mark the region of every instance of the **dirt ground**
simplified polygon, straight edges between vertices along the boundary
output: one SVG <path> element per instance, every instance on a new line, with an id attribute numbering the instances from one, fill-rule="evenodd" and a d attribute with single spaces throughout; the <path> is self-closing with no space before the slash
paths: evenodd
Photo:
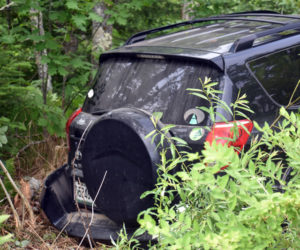
<path id="1" fill-rule="evenodd" d="M 74 249 L 90 249 L 89 245 L 79 246 L 80 239 L 74 239 L 59 231 L 52 226 L 40 208 L 39 203 L 39 198 L 43 182 L 47 175 L 57 168 L 64 164 L 67 160 L 67 145 L 65 140 L 54 137 L 49 137 L 37 144 L 33 144 L 20 151 L 14 161 L 15 171 L 13 179 L 24 195 L 30 201 L 30 205 L 34 214 L 34 221 L 30 220 L 29 214 L 20 197 L 13 190 L 9 190 L 15 209 L 20 219 L 21 224 L 17 228 L 12 210 L 7 201 L 6 197 L 0 201 L 0 214 L 9 214 L 10 218 L 0 227 L 0 236 L 6 235 L 9 233 L 13 234 L 12 241 L 0 246 L 0 249 Z M 33 178 L 41 183 L 40 188 L 34 192 L 30 189 L 29 180 Z M 107 249 L 112 247 L 101 243 L 95 243 L 94 249 Z"/>

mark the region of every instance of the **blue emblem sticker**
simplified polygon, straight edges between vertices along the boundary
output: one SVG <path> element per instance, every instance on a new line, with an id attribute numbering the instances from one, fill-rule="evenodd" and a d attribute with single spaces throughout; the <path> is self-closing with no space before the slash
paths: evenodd
<path id="1" fill-rule="evenodd" d="M 194 108 L 187 110 L 184 114 L 184 120 L 190 125 L 195 125 L 199 124 L 204 121 L 205 117 L 205 115 L 203 111 L 199 109 L 195 108 Z"/>

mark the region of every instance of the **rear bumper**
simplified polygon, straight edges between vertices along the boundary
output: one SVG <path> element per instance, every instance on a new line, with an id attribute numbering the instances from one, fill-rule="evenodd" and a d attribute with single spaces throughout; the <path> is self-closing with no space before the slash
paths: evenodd
<path id="1" fill-rule="evenodd" d="M 94 211 L 94 216 L 92 216 L 92 211 L 87 209 L 81 209 L 78 212 L 73 196 L 73 185 L 72 177 L 69 170 L 68 165 L 64 165 L 52 173 L 51 173 L 45 181 L 41 197 L 41 207 L 50 221 L 58 230 L 66 232 L 68 235 L 80 238 L 84 236 L 87 228 L 89 228 L 89 236 L 95 240 L 111 240 L 111 238 L 115 240 L 118 238 L 118 234 L 122 228 L 122 226 L 118 225 L 103 214 Z M 151 240 L 151 237 L 147 234 L 139 236 L 139 240 L 144 241 Z M 128 236 L 132 235 L 136 228 L 126 228 Z M 89 227 L 91 220 L 93 221 Z"/>

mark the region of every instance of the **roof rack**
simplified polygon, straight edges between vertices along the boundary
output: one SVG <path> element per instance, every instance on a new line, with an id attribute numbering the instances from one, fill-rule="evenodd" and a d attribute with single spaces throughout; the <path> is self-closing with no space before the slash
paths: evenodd
<path id="1" fill-rule="evenodd" d="M 272 14 L 281 14 L 279 13 L 274 11 L 266 10 L 258 10 L 254 11 L 250 11 L 238 12 L 226 14 L 223 15 L 233 15 L 248 14 L 269 14 L 267 13 Z"/>
<path id="2" fill-rule="evenodd" d="M 285 25 L 287 23 L 285 22 L 269 20 L 264 20 L 256 18 L 245 18 L 240 14 L 236 15 L 238 16 L 233 16 L 228 15 L 211 17 L 192 20 L 165 26 L 158 28 L 152 29 L 135 34 L 129 38 L 125 44 L 126 45 L 130 45 L 140 41 L 142 41 L 146 39 L 147 35 L 159 32 L 184 26 L 191 25 L 198 23 L 213 21 L 232 20 L 252 21 L 263 22 L 273 24 Z M 240 15 L 242 16 L 240 18 L 239 15 Z"/>
<path id="3" fill-rule="evenodd" d="M 234 53 L 240 51 L 250 48 L 253 46 L 255 40 L 259 38 L 264 37 L 278 33 L 289 30 L 298 29 L 299 29 L 300 32 L 300 21 L 296 22 L 291 22 L 280 27 L 273 28 L 269 30 L 264 31 L 245 36 L 236 40 L 229 51 Z"/>
<path id="4" fill-rule="evenodd" d="M 259 16 L 276 17 L 280 17 L 294 19 L 300 19 L 300 16 L 290 15 L 283 15 L 275 12 L 267 11 L 266 12 L 260 11 L 254 11 L 252 12 L 247 12 L 235 13 L 223 15 L 224 16 L 230 16 L 234 17 L 236 16 L 241 17 L 248 16 L 261 17 Z"/>

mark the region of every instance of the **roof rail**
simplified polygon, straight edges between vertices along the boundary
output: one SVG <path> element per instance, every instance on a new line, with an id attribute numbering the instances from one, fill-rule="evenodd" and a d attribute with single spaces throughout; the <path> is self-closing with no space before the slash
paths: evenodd
<path id="1" fill-rule="evenodd" d="M 236 16 L 238 17 L 227 15 L 223 15 L 225 16 L 218 16 L 206 18 L 197 19 L 183 22 L 165 26 L 158 28 L 148 30 L 137 33 L 130 37 L 125 44 L 125 45 L 129 45 L 146 39 L 147 35 L 159 32 L 184 26 L 191 25 L 198 23 L 213 21 L 232 20 L 252 21 L 263 22 L 273 24 L 278 24 L 283 25 L 287 23 L 285 22 L 269 20 L 264 20 L 257 18 L 247 18 Z"/>
<path id="2" fill-rule="evenodd" d="M 300 32 L 300 21 L 296 22 L 291 22 L 280 27 L 272 28 L 272 29 L 260 32 L 245 36 L 236 40 L 229 51 L 234 53 L 240 51 L 250 48 L 253 46 L 255 40 L 259 38 L 289 30 L 298 29 L 299 29 Z"/>
<path id="3" fill-rule="evenodd" d="M 276 17 L 280 17 L 294 19 L 300 19 L 300 16 L 290 15 L 284 15 L 274 12 L 258 12 L 254 11 L 256 12 L 247 12 L 235 13 L 223 15 L 226 16 L 239 17 L 250 16 L 259 17 L 259 16 Z"/>
<path id="4" fill-rule="evenodd" d="M 281 14 L 279 13 L 274 11 L 266 10 L 259 10 L 255 11 L 252 11 L 238 12 L 226 14 L 223 15 L 230 15 L 228 16 L 233 15 L 248 14 Z"/>

